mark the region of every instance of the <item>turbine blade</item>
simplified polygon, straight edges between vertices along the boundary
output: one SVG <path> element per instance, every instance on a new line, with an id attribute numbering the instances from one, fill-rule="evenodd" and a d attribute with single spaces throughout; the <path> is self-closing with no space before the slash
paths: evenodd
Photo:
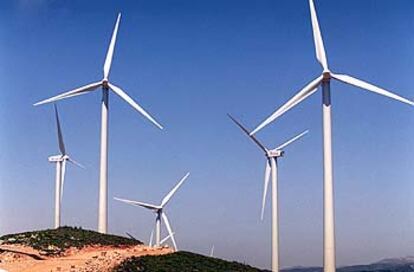
<path id="1" fill-rule="evenodd" d="M 96 82 L 78 88 L 58 95 L 41 101 L 34 104 L 34 106 L 36 106 L 40 105 L 57 101 L 63 99 L 69 98 L 80 95 L 88 93 L 93 90 L 102 85 L 102 83 L 100 82 Z"/>
<path id="2" fill-rule="evenodd" d="M 68 160 L 68 161 L 77 166 L 83 169 L 85 169 L 85 167 L 81 164 L 78 162 L 74 160 L 69 157 Z"/>
<path id="3" fill-rule="evenodd" d="M 310 130 L 305 130 L 307 131 L 304 131 L 296 136 L 287 141 L 281 145 L 275 148 L 275 150 L 281 150 L 286 147 L 292 143 L 296 141 L 307 134 L 309 131 Z"/>
<path id="4" fill-rule="evenodd" d="M 149 242 L 149 247 L 152 247 L 153 243 L 153 241 L 154 229 L 152 229 L 151 232 Z"/>
<path id="5" fill-rule="evenodd" d="M 108 83 L 109 87 L 119 96 L 123 99 L 135 109 L 143 115 L 148 119 L 155 125 L 159 128 L 162 129 L 164 128 L 151 116 L 139 105 L 129 96 L 121 89 L 118 87 L 110 83 Z"/>
<path id="6" fill-rule="evenodd" d="M 137 240 L 134 236 L 127 232 L 126 233 L 126 234 L 129 238 L 133 240 Z"/>
<path id="7" fill-rule="evenodd" d="M 163 207 L 169 202 L 171 198 L 183 183 L 188 177 L 190 174 L 191 173 L 187 173 L 177 184 L 164 198 L 162 201 L 160 206 Z"/>
<path id="8" fill-rule="evenodd" d="M 66 165 L 66 160 L 63 160 L 61 165 L 61 187 L 60 198 L 62 202 L 63 197 L 63 193 L 65 177 Z"/>
<path id="9" fill-rule="evenodd" d="M 149 209 L 153 210 L 157 210 L 161 208 L 161 207 L 154 205 L 142 202 L 135 201 L 114 197 L 115 200 L 119 201 L 135 206 L 140 206 Z"/>
<path id="10" fill-rule="evenodd" d="M 319 76 L 319 77 L 315 79 L 308 84 L 294 96 L 290 99 L 270 116 L 255 129 L 249 135 L 253 135 L 273 121 L 301 102 L 303 101 L 317 91 L 317 89 L 320 84 L 322 80 L 323 76 Z"/>
<path id="11" fill-rule="evenodd" d="M 173 233 L 168 219 L 165 213 L 163 211 L 162 216 L 162 217 L 164 221 L 168 232 L 170 237 L 171 237 L 172 242 L 175 250 L 175 251 L 179 250 L 177 248 L 177 245 L 174 237 L 174 233 Z"/>
<path id="12" fill-rule="evenodd" d="M 314 42 L 315 46 L 316 56 L 318 60 L 322 66 L 324 70 L 324 71 L 328 71 L 328 66 L 327 61 L 326 54 L 321 33 L 319 25 L 316 11 L 313 0 L 309 0 L 310 9 L 311 17 L 311 21 L 312 25 Z"/>
<path id="13" fill-rule="evenodd" d="M 262 202 L 261 216 L 261 220 L 263 220 L 264 216 L 264 212 L 265 208 L 266 200 L 267 193 L 269 182 L 270 177 L 271 169 L 270 161 L 268 159 L 266 162 L 265 172 L 264 185 L 264 186 Z"/>
<path id="14" fill-rule="evenodd" d="M 171 238 L 171 235 L 166 236 L 164 239 L 163 239 L 160 241 L 160 245 L 164 244 L 167 240 Z M 174 232 L 171 234 L 176 234 Z"/>
<path id="15" fill-rule="evenodd" d="M 54 104 L 55 115 L 57 126 L 58 142 L 60 151 L 62 155 L 64 155 L 66 154 L 65 147 L 63 139 L 63 136 L 60 124 L 59 116 L 56 104 Z"/>
<path id="16" fill-rule="evenodd" d="M 352 77 L 348 75 L 340 74 L 331 74 L 333 78 L 348 84 L 367 90 L 375 93 L 381 95 L 385 96 L 404 103 L 414 106 L 414 102 L 395 94 L 391 92 L 376 86 L 369 83 L 356 78 Z"/>
<path id="17" fill-rule="evenodd" d="M 253 140 L 266 154 L 268 150 L 255 136 L 251 136 L 249 131 L 238 121 L 229 114 L 228 113 L 229 118 L 243 131 L 247 134 L 247 136 Z"/>
<path id="18" fill-rule="evenodd" d="M 104 72 L 104 79 L 108 79 L 109 74 L 113 57 L 114 50 L 116 42 L 116 39 L 118 31 L 120 21 L 121 17 L 121 13 L 119 13 L 117 18 L 116 22 L 111 39 L 109 47 L 107 53 L 105 61 L 103 70 Z"/>

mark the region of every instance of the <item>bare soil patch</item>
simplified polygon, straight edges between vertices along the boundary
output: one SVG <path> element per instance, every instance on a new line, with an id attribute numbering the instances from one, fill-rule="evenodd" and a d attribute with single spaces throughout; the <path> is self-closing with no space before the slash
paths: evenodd
<path id="1" fill-rule="evenodd" d="M 99 272 L 108 272 L 121 263 L 124 259 L 135 256 L 156 255 L 160 255 L 172 253 L 172 249 L 167 247 L 157 248 L 153 248 L 142 245 L 137 245 L 117 247 L 109 246 L 88 246 L 80 249 L 76 248 L 70 248 L 66 250 L 59 256 L 46 256 L 39 251 L 27 246 L 19 245 L 0 245 L 0 268 L 9 272 Z"/>

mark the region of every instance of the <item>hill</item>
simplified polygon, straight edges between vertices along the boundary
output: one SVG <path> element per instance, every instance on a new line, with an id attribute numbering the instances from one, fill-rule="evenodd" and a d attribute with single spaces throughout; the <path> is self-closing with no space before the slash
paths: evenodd
<path id="1" fill-rule="evenodd" d="M 132 257 L 127 259 L 121 263 L 118 267 L 114 268 L 113 272 L 193 272 L 197 271 L 202 272 L 263 272 L 266 270 L 260 270 L 256 268 L 236 262 L 232 262 L 188 252 L 178 252 L 159 256 L 154 256 Z"/>
<path id="2" fill-rule="evenodd" d="M 395 259 L 386 259 L 375 263 L 364 265 L 355 265 L 337 268 L 337 272 L 414 272 L 414 260 L 411 258 L 397 258 Z M 323 267 L 295 267 L 297 268 L 284 269 L 283 272 L 323 272 Z"/>
<path id="3" fill-rule="evenodd" d="M 142 245 L 140 241 L 114 235 L 102 234 L 97 232 L 74 227 L 63 227 L 56 229 L 52 229 L 40 231 L 27 232 L 7 235 L 0 237 L 0 244 L 7 244 L 24 245 L 32 248 L 38 250 L 45 255 L 56 255 L 60 254 L 69 248 L 82 248 L 86 246 L 121 246 Z"/>
<path id="4" fill-rule="evenodd" d="M 172 249 L 166 247 L 154 248 L 143 245 L 140 241 L 119 236 L 102 234 L 94 231 L 84 230 L 80 228 L 62 227 L 63 228 L 49 230 L 28 232 L 8 235 L 0 237 L 0 271 L 17 272 L 43 272 L 47 271 L 74 272 L 110 272 L 126 259 L 136 256 L 153 255 L 158 255 L 172 253 Z"/>

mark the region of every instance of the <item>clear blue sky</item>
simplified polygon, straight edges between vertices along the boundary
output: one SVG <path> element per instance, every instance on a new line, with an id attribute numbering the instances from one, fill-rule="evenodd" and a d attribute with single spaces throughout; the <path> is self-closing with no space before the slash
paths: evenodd
<path id="1" fill-rule="evenodd" d="M 187 170 L 191 172 L 190 178 L 171 202 L 167 210 L 181 249 L 207 254 L 214 243 L 217 256 L 242 261 L 262 267 L 270 266 L 270 210 L 268 205 L 264 222 L 259 221 L 264 163 L 264 156 L 225 116 L 229 111 L 251 128 L 261 121 L 322 70 L 315 59 L 307 1 L 86 1 L 20 0 L 0 2 L 0 81 L 2 85 L 0 96 L 0 233 L 7 233 L 51 227 L 53 222 L 54 166 L 47 161 L 47 157 L 58 153 L 53 110 L 50 105 L 34 108 L 33 103 L 66 90 L 101 79 L 103 62 L 117 12 L 123 13 L 111 74 L 111 81 L 122 87 L 165 126 L 165 131 L 158 130 L 115 95 L 110 96 L 110 118 L 109 195 L 157 203 Z M 337 258 L 339 265 L 370 262 L 386 257 L 414 254 L 414 166 L 413 141 L 414 108 L 338 83 L 332 83 L 337 239 Z M 414 98 L 414 15 L 414 4 L 411 0 L 319 1 L 316 5 L 332 71 L 349 73 L 410 98 Z M 257 135 L 268 145 L 274 146 L 304 129 L 311 129 L 303 140 L 288 148 L 280 164 L 280 209 L 281 263 L 283 267 L 298 265 L 320 265 L 322 261 L 322 173 L 320 92 Z M 97 224 L 97 202 L 100 114 L 100 92 L 63 101 L 59 104 L 66 145 L 71 156 L 88 167 L 84 171 L 68 165 L 63 207 L 63 224 L 95 229 Z M 147 242 L 155 217 L 147 211 L 109 200 L 109 232 L 121 234 L 127 231 Z"/>

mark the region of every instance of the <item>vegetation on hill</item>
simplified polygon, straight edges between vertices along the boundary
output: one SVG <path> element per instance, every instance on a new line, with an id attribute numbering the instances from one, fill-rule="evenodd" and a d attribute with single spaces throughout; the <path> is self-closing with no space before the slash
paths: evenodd
<path id="1" fill-rule="evenodd" d="M 118 266 L 112 272 L 197 272 L 261 272 L 265 271 L 246 265 L 235 262 L 231 262 L 188 252 L 178 252 L 170 254 L 155 256 L 132 257 L 125 260 Z"/>
<path id="2" fill-rule="evenodd" d="M 103 234 L 93 231 L 70 227 L 61 227 L 57 229 L 21 233 L 2 236 L 0 239 L 3 244 L 20 244 L 29 246 L 40 251 L 46 255 L 57 255 L 62 253 L 67 249 L 71 247 L 80 248 L 91 245 L 110 246 L 115 246 L 138 245 L 143 243 L 139 241 L 119 236 Z"/>

